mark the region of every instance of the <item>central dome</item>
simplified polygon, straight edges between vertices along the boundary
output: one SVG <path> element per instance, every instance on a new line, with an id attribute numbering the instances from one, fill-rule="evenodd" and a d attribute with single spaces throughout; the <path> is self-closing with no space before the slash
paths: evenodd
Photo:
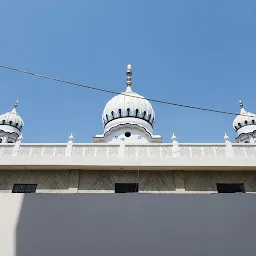
<path id="1" fill-rule="evenodd" d="M 155 116 L 153 108 L 149 101 L 147 100 L 142 96 L 136 93 L 131 91 L 129 92 L 126 91 L 114 97 L 107 103 L 105 107 L 102 115 L 102 119 L 104 127 L 110 122 L 115 119 L 126 118 L 130 117 L 144 120 L 150 124 L 153 127 L 155 119 Z"/>
<path id="2" fill-rule="evenodd" d="M 126 124 L 128 120 L 134 123 L 142 124 L 145 122 L 147 127 L 150 126 L 150 131 L 153 127 L 155 120 L 155 114 L 152 106 L 150 102 L 142 96 L 132 91 L 131 86 L 131 77 L 132 73 L 131 69 L 131 65 L 128 65 L 126 74 L 127 76 L 127 86 L 126 91 L 119 94 L 113 97 L 106 105 L 103 112 L 102 116 L 102 120 L 104 128 L 113 126 L 109 124 L 112 123 L 116 125 L 125 122 Z"/>

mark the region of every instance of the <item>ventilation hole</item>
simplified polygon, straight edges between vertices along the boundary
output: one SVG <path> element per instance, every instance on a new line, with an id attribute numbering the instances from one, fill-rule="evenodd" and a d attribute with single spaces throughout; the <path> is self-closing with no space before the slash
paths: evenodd
<path id="1" fill-rule="evenodd" d="M 13 141 L 8 141 L 8 143 L 13 143 Z"/>
<path id="2" fill-rule="evenodd" d="M 111 113 L 113 120 L 115 118 L 113 110 Z"/>
<path id="3" fill-rule="evenodd" d="M 125 136 L 128 137 L 132 136 L 131 135 L 131 133 L 129 132 L 125 132 Z"/>
<path id="4" fill-rule="evenodd" d="M 252 120 L 252 124 L 255 124 L 255 120 Z"/>
<path id="5" fill-rule="evenodd" d="M 151 117 L 151 113 L 148 118 L 148 121 L 150 121 Z"/>
<path id="6" fill-rule="evenodd" d="M 119 117 L 123 116 L 122 115 L 122 112 L 120 108 L 118 111 L 119 111 Z"/>
<path id="7" fill-rule="evenodd" d="M 2 123 L 5 124 L 5 120 L 3 120 Z"/>
<path id="8" fill-rule="evenodd" d="M 135 117 L 138 117 L 139 110 L 137 109 L 136 108 Z"/>
<path id="9" fill-rule="evenodd" d="M 108 115 L 106 113 L 106 119 L 108 122 L 109 118 L 108 120 Z"/>
<path id="10" fill-rule="evenodd" d="M 0 137 L 0 143 L 2 143 L 2 139 Z"/>
<path id="11" fill-rule="evenodd" d="M 241 123 L 238 123 L 238 126 L 241 127 Z"/>
<path id="12" fill-rule="evenodd" d="M 246 120 L 245 122 L 246 126 L 248 123 Z"/>
<path id="13" fill-rule="evenodd" d="M 12 121 L 10 121 L 9 124 L 12 125 Z"/>
<path id="14" fill-rule="evenodd" d="M 127 112 L 127 116 L 130 116 L 130 109 L 128 107 Z"/>
<path id="15" fill-rule="evenodd" d="M 146 111 L 144 111 L 143 113 L 143 117 L 144 119 L 146 115 Z"/>

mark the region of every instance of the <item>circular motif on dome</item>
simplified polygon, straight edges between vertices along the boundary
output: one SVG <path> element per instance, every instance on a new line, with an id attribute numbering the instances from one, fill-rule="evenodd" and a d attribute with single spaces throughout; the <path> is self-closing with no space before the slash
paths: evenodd
<path id="1" fill-rule="evenodd" d="M 131 132 L 125 132 L 125 136 L 128 137 L 132 136 L 131 135 Z"/>

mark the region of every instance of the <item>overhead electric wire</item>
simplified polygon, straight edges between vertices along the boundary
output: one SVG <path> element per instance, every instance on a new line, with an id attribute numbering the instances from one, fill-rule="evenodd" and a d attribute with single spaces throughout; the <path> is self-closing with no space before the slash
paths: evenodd
<path id="1" fill-rule="evenodd" d="M 29 75 L 34 76 L 41 78 L 67 84 L 85 88 L 102 92 L 118 95 L 124 95 L 130 97 L 137 98 L 141 99 L 141 97 L 139 96 L 122 93 L 110 90 L 100 88 L 86 85 L 69 81 L 56 78 L 28 71 L 0 64 L 0 68 L 5 69 L 6 69 L 17 72 L 22 73 Z M 171 102 L 149 98 L 143 98 L 145 99 L 152 102 L 154 102 L 169 105 L 186 108 L 198 110 L 211 112 L 223 114 L 232 115 L 243 115 L 231 112 L 205 108 L 195 106 L 187 105 Z M 243 116 L 247 116 L 249 115 L 245 115 Z M 250 116 L 253 117 L 255 116 Z"/>

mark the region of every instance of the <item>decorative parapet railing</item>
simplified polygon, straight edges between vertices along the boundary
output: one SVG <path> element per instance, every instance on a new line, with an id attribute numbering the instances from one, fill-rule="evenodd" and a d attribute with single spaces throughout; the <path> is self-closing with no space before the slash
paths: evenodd
<path id="1" fill-rule="evenodd" d="M 48 156 L 53 157 L 65 156 L 80 157 L 116 157 L 139 158 L 148 158 L 163 159 L 180 157 L 178 158 L 214 158 L 219 157 L 223 158 L 228 157 L 234 157 L 247 158 L 256 157 L 256 144 L 232 144 L 229 142 L 218 144 L 208 144 L 204 143 L 198 144 L 189 143 L 183 144 L 177 142 L 173 143 L 135 144 L 106 144 L 94 143 L 82 144 L 76 143 L 54 144 L 31 144 L 18 142 L 14 144 L 0 144 L 0 157 L 8 156 L 33 157 L 44 157 Z"/>
<path id="2" fill-rule="evenodd" d="M 128 145 L 124 148 L 127 150 L 125 151 L 125 155 L 131 157 L 153 157 L 157 158 L 180 157 L 208 157 L 227 156 L 226 151 L 225 144 L 221 145 L 201 145 L 183 144 L 178 146 L 176 153 L 179 153 L 174 156 L 173 151 L 173 145 L 171 144 L 164 144 L 162 145 L 138 145 L 136 146 L 132 145 Z"/>
<path id="3" fill-rule="evenodd" d="M 98 144 L 71 144 L 67 143 L 63 144 L 41 144 L 19 143 L 14 144 L 0 144 L 0 157 L 5 156 L 14 156 L 35 157 L 52 156 L 56 157 L 61 156 L 89 157 L 102 157 L 119 156 L 119 151 L 120 145 Z"/>

